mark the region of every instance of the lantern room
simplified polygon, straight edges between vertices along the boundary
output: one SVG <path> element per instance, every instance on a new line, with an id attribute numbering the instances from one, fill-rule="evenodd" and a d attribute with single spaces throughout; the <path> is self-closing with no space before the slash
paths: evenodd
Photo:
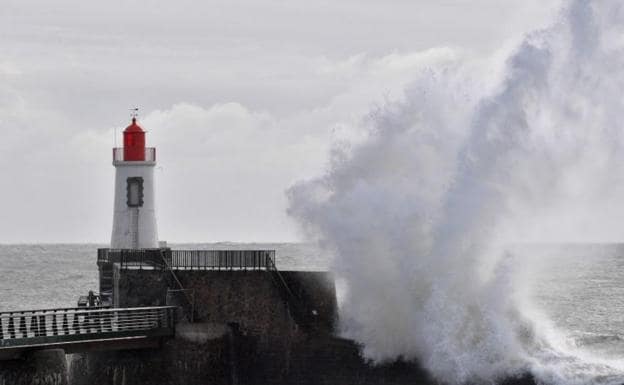
<path id="1" fill-rule="evenodd" d="M 145 133 L 141 127 L 136 122 L 136 118 L 132 118 L 132 123 L 124 130 L 123 134 L 124 150 L 123 148 L 124 158 L 123 156 L 124 161 L 145 161 Z"/>

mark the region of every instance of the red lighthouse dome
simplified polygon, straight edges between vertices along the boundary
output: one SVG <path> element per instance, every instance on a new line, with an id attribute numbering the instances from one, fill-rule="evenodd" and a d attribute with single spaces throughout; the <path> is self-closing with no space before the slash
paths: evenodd
<path id="1" fill-rule="evenodd" d="M 132 118 L 132 124 L 127 127 L 123 133 L 124 151 L 124 161 L 145 161 L 145 132 L 136 122 L 136 118 Z"/>

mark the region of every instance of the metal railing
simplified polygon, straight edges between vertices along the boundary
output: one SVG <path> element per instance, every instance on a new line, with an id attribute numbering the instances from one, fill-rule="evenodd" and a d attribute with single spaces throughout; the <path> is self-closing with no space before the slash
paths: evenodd
<path id="1" fill-rule="evenodd" d="M 162 269 L 169 268 L 175 270 L 269 270 L 275 263 L 275 250 L 181 250 L 159 249 L 98 249 L 98 263 L 119 263 L 121 269 L 138 268 L 145 268 Z"/>
<path id="2" fill-rule="evenodd" d="M 160 249 L 98 249 L 98 257 L 97 261 L 98 265 L 104 263 L 119 263 L 122 269 L 133 268 L 150 268 L 163 269 L 165 266 L 163 258 Z"/>
<path id="3" fill-rule="evenodd" d="M 152 147 L 148 147 L 146 148 L 145 149 L 145 156 L 143 161 L 147 161 L 154 162 L 156 161 L 156 148 Z M 124 155 L 124 148 L 113 148 L 113 161 L 116 162 L 126 161 Z"/>
<path id="4" fill-rule="evenodd" d="M 161 307 L 111 308 L 106 307 L 94 308 L 67 308 L 6 312 L 0 313 L 0 349 L 9 347 L 66 343 L 88 340 L 108 339 L 138 336 L 171 336 L 175 331 L 175 307 L 165 306 Z"/>
<path id="5" fill-rule="evenodd" d="M 317 314 L 313 312 L 305 306 L 302 294 L 304 294 L 300 286 L 298 291 L 296 292 L 290 287 L 284 277 L 273 262 L 269 262 L 268 270 L 283 299 L 288 307 L 291 315 L 296 323 L 300 326 L 308 328 L 313 327 L 315 320 Z"/>

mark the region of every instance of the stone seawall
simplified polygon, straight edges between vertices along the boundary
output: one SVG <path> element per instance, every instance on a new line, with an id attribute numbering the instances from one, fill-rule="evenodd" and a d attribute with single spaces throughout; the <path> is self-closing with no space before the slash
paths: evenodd
<path id="1" fill-rule="evenodd" d="M 194 301 L 194 313 L 196 321 L 227 324 L 232 323 L 237 324 L 242 334 L 249 334 L 264 338 L 274 337 L 286 339 L 292 339 L 299 331 L 299 326 L 293 319 L 278 286 L 267 271 L 196 271 L 186 270 L 174 272 L 184 288 L 191 291 Z M 285 271 L 280 274 L 294 293 L 299 295 L 301 304 L 309 313 L 314 315 L 318 331 L 332 334 L 337 314 L 337 307 L 334 283 L 329 273 L 323 272 L 293 272 Z M 154 270 L 121 270 L 115 283 L 115 300 L 120 307 L 149 306 L 165 305 L 168 288 L 175 289 L 179 288 L 169 272 Z"/>
<path id="2" fill-rule="evenodd" d="M 72 385 L 90 385 L 95 383 L 105 385 L 166 384 L 283 383 L 288 376 L 294 350 L 310 341 L 313 335 L 331 335 L 334 331 L 337 309 L 335 287 L 329 274 L 324 272 L 282 272 L 279 280 L 268 271 L 175 271 L 177 281 L 168 271 L 150 270 L 115 270 L 115 304 L 121 307 L 152 306 L 165 305 L 168 289 L 179 289 L 178 279 L 193 304 L 194 324 L 180 322 L 175 339 L 165 342 L 160 350 L 124 352 L 89 353 L 75 356 L 71 362 Z M 314 321 L 312 327 L 298 323 L 280 285 L 285 283 L 297 301 L 297 306 Z M 209 330 L 224 330 L 217 338 Z"/>
<path id="3" fill-rule="evenodd" d="M 297 299 L 297 305 L 314 320 L 312 327 L 298 323 L 280 287 L 282 283 L 266 271 L 197 271 L 185 270 L 175 272 L 177 278 L 192 299 L 195 322 L 228 325 L 236 337 L 236 349 L 241 352 L 240 366 L 246 368 L 245 373 L 253 372 L 255 378 L 263 378 L 265 382 L 284 378 L 293 346 L 310 338 L 310 334 L 331 335 L 334 331 L 334 326 L 337 315 L 337 307 L 334 283 L 328 272 L 280 272 L 282 278 Z M 151 270 L 119 270 L 115 284 L 115 299 L 121 307 L 165 305 L 167 289 L 178 289 L 179 285 L 170 272 Z"/>
<path id="4" fill-rule="evenodd" d="M 282 346 L 275 346 L 271 349 L 259 347 L 257 338 L 240 335 L 231 326 L 201 325 L 193 324 L 171 341 L 164 344 L 162 350 L 90 354 L 71 363 L 70 385 L 269 385 L 440 385 L 415 363 L 399 362 L 376 366 L 362 359 L 358 345 L 352 341 L 328 336 L 318 336 L 296 341 L 285 352 Z M 500 385 L 536 385 L 530 376 L 502 380 Z M 289 357 L 286 361 L 275 358 L 285 354 Z M 224 330 L 222 334 L 213 331 L 206 333 L 209 329 Z"/>
<path id="5" fill-rule="evenodd" d="M 437 383 L 415 364 L 401 362 L 380 366 L 373 365 L 361 358 L 359 345 L 351 341 L 335 337 L 334 327 L 337 315 L 337 308 L 334 283 L 329 274 L 321 272 L 282 272 L 279 281 L 267 271 L 177 271 L 176 275 L 184 288 L 192 291 L 194 310 L 194 323 L 181 322 L 177 325 L 175 338 L 163 341 L 159 349 L 88 353 L 71 356 L 69 367 L 69 385 L 406 385 L 410 384 L 433 385 Z M 169 272 L 150 270 L 117 270 L 115 274 L 115 301 L 122 307 L 166 305 L 167 289 L 178 289 L 178 284 Z M 534 384 L 530 376 L 506 381 L 504 385 Z M 39 382 L 43 385 L 65 385 L 65 382 Z M 297 307 L 288 305 L 289 299 L 296 298 Z M 288 295 L 279 287 L 285 282 L 288 287 Z M 28 382 L 6 382 L 1 384 L 24 384 Z"/>
<path id="6" fill-rule="evenodd" d="M 70 385 L 192 385 L 207 384 L 222 385 L 231 384 L 230 355 L 228 329 L 224 325 L 194 324 L 181 326 L 177 331 L 176 338 L 164 342 L 160 349 L 119 351 L 75 354 L 70 357 L 69 370 Z"/>
<path id="7" fill-rule="evenodd" d="M 19 359 L 4 361 L 0 361 L 0 385 L 68 385 L 67 366 L 67 362 L 63 350 L 44 350 L 30 353 Z"/>

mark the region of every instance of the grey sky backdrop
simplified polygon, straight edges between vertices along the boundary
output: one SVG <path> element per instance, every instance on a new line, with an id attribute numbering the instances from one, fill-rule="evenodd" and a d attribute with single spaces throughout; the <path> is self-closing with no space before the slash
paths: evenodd
<path id="1" fill-rule="evenodd" d="M 283 191 L 296 181 L 319 174 L 326 167 L 331 143 L 357 136 L 361 120 L 376 102 L 396 97 L 417 71 L 463 57 L 486 58 L 513 45 L 524 33 L 553 21 L 561 2 L 557 0 L 339 1 L 260 0 L 250 1 L 109 1 L 105 2 L 0 0 L 0 168 L 2 184 L 0 191 L 0 242 L 108 242 L 111 232 L 114 170 L 110 159 L 115 136 L 128 124 L 130 107 L 141 107 L 140 122 L 148 132 L 148 145 L 158 147 L 157 196 L 160 239 L 172 241 L 297 241 L 298 231 L 285 212 L 287 202 Z"/>

